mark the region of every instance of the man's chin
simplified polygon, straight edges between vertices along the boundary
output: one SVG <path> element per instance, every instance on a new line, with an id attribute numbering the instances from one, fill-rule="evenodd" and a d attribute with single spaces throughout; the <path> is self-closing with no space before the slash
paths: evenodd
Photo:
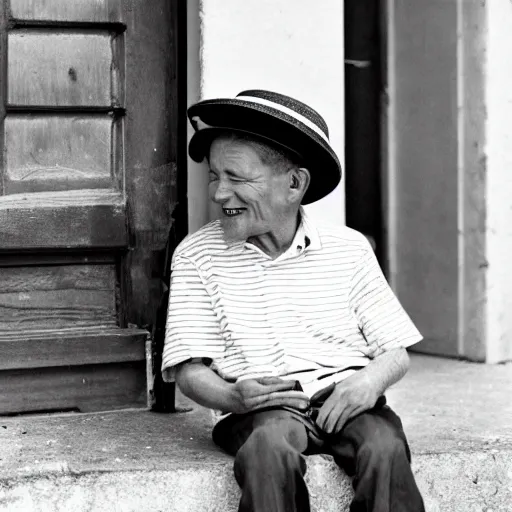
<path id="1" fill-rule="evenodd" d="M 232 243 L 241 242 L 245 241 L 247 237 L 244 231 L 236 228 L 228 219 L 221 219 L 221 225 L 223 229 L 223 234 L 224 238 L 227 243 Z"/>

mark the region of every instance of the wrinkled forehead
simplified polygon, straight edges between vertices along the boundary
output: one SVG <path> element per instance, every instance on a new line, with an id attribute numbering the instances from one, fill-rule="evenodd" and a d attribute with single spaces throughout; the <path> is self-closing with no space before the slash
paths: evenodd
<path id="1" fill-rule="evenodd" d="M 234 163 L 242 165 L 248 165 L 253 166 L 258 164 L 263 165 L 262 158 L 262 148 L 260 144 L 250 140 L 245 140 L 229 134 L 222 134 L 212 140 L 209 151 L 209 155 L 208 159 L 211 165 L 212 163 L 221 164 Z"/>

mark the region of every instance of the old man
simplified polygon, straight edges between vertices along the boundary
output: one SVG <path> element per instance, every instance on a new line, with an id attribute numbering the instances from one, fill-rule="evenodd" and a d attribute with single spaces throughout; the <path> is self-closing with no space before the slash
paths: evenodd
<path id="1" fill-rule="evenodd" d="M 188 115 L 195 129 L 188 152 L 195 161 L 207 160 L 209 168 L 209 193 L 221 217 L 185 239 L 174 253 L 163 365 L 164 380 L 176 382 L 183 393 L 198 403 L 219 413 L 213 432 L 214 442 L 234 457 L 234 473 L 241 490 L 240 512 L 310 511 L 309 494 L 304 480 L 307 454 L 328 453 L 353 478 L 354 494 L 351 512 L 421 512 L 425 509 L 410 467 L 410 453 L 400 419 L 386 404 L 384 391 L 403 377 L 409 366 L 406 348 L 422 338 L 389 287 L 365 236 L 349 228 L 316 225 L 301 207 L 331 193 L 341 178 L 340 162 L 330 145 L 325 120 L 309 106 L 285 95 L 259 90 L 248 90 L 231 99 L 204 100 L 189 108 Z"/>

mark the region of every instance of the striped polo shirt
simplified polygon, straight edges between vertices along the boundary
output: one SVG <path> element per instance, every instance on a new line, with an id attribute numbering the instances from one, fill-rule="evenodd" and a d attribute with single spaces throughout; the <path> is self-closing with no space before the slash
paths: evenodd
<path id="1" fill-rule="evenodd" d="M 201 357 L 225 380 L 266 376 L 285 376 L 291 373 L 328 368 L 339 370 L 367 365 L 371 359 L 388 350 L 412 345 L 422 338 L 387 283 L 368 241 L 361 233 L 347 227 L 316 226 L 301 208 L 301 222 L 290 248 L 274 260 L 250 242 L 225 243 L 220 222 L 215 220 L 187 237 L 175 251 L 171 265 L 172 273 L 162 370 L 165 381 L 174 380 L 174 367 L 184 361 Z"/>

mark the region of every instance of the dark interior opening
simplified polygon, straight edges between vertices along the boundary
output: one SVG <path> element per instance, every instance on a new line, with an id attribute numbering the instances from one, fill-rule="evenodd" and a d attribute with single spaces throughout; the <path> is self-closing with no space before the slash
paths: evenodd
<path id="1" fill-rule="evenodd" d="M 345 24 L 344 28 L 345 46 L 345 176 L 346 198 L 346 219 L 347 225 L 363 233 L 374 241 L 376 254 L 382 267 L 385 245 L 382 204 L 381 147 L 381 125 L 380 98 L 382 86 L 381 57 L 380 12 L 378 0 L 345 0 Z"/>

